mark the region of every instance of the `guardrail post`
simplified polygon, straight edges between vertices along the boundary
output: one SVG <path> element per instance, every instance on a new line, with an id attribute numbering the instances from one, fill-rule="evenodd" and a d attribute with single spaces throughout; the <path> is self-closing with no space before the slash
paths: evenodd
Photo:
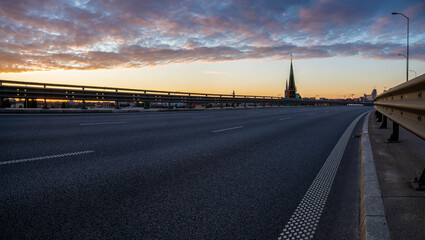
<path id="1" fill-rule="evenodd" d="M 220 95 L 220 108 L 223 108 L 222 95 Z"/>
<path id="2" fill-rule="evenodd" d="M 424 191 L 425 189 L 425 168 L 422 172 L 422 173 L 419 179 L 415 178 L 413 182 L 411 182 L 412 187 L 417 191 Z"/>
<path id="3" fill-rule="evenodd" d="M 148 101 L 144 101 L 144 109 L 149 109 L 150 107 L 150 102 Z"/>
<path id="4" fill-rule="evenodd" d="M 393 131 L 390 137 L 387 141 L 387 143 L 399 143 L 399 124 L 393 121 Z"/>
<path id="5" fill-rule="evenodd" d="M 85 100 L 86 99 L 83 99 L 82 102 L 82 109 L 88 109 L 86 107 Z M 83 96 L 85 93 L 85 89 L 83 86 L 82 91 L 83 89 Z M 82 97 L 84 98 L 84 96 Z"/>
<path id="6" fill-rule="evenodd" d="M 117 109 L 121 108 L 119 107 L 119 101 L 118 100 L 115 101 L 115 105 L 117 105 L 114 107 Z M 116 93 L 118 93 L 118 89 L 116 89 Z M 117 97 L 119 97 L 117 96 Z M 118 95 L 118 94 L 117 95 Z"/>
<path id="7" fill-rule="evenodd" d="M 47 104 L 46 98 L 44 98 L 44 102 L 43 109 L 48 109 Z M 44 90 L 45 88 L 46 89 L 46 85 L 44 85 Z M 45 90 L 45 91 L 46 91 L 46 90 Z"/>
<path id="8" fill-rule="evenodd" d="M 4 99 L 2 96 L 0 99 L 0 108 L 5 108 L 5 104 Z M 2 86 L 2 82 L 0 82 L 0 86 Z"/>
<path id="9" fill-rule="evenodd" d="M 386 129 L 387 127 L 387 118 L 388 120 L 387 116 L 383 115 L 383 119 L 382 123 L 380 127 L 380 129 Z"/>
<path id="10" fill-rule="evenodd" d="M 378 118 L 377 122 L 382 122 L 382 117 L 383 119 L 382 115 L 383 117 L 382 113 L 378 112 Z"/>

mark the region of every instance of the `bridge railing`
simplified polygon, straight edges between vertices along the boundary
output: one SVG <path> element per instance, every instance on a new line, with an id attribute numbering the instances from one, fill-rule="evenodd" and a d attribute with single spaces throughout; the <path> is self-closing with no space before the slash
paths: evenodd
<path id="1" fill-rule="evenodd" d="M 187 92 L 163 91 L 142 89 L 120 88 L 89 86 L 62 84 L 46 83 L 28 82 L 5 80 L 0 80 L 0 98 L 46 99 L 69 100 L 73 100 L 86 101 L 115 101 L 118 107 L 118 102 L 143 102 L 149 104 L 150 102 L 189 103 L 233 103 L 237 104 L 244 103 L 251 103 L 296 104 L 306 105 L 321 104 L 344 105 L 357 102 L 330 100 L 294 99 L 287 98 L 268 96 L 240 95 L 226 94 Z"/>
<path id="2" fill-rule="evenodd" d="M 391 135 L 387 142 L 399 142 L 399 124 L 425 141 L 425 74 L 392 88 L 376 97 L 375 99 L 374 106 L 377 111 L 378 121 L 382 121 L 381 128 L 387 128 L 387 117 L 393 121 L 393 130 Z M 425 190 L 425 168 L 420 177 L 411 182 L 412 187 L 416 190 Z"/>
<path id="3" fill-rule="evenodd" d="M 425 140 L 425 74 L 406 82 L 392 88 L 376 97 L 374 103 L 375 109 L 384 115 L 383 124 L 386 128 L 386 118 L 390 119 L 397 124 L 393 124 L 393 133 L 388 141 L 398 141 L 398 124 L 402 126 L 419 137 Z"/>

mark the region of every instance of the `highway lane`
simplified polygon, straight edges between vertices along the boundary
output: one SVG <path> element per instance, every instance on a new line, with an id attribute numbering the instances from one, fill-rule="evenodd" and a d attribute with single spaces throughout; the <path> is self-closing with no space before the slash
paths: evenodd
<path id="1" fill-rule="evenodd" d="M 2 162 L 86 151 L 93 152 L 61 157 L 39 159 L 27 162 L 0 165 L 2 193 L 0 199 L 0 225 L 3 230 L 1 238 L 40 239 L 53 238 L 162 239 L 171 237 L 181 239 L 276 239 L 287 222 L 341 135 L 354 118 L 370 108 L 346 107 L 305 107 L 241 110 L 121 114 L 51 115 L 0 115 L 0 146 Z M 357 238 L 355 219 L 345 219 L 335 224 L 330 223 L 318 229 L 318 237 L 348 237 Z M 348 179 L 339 176 L 356 173 L 357 151 L 355 138 L 347 158 L 346 172 L 338 172 L 336 186 L 356 186 L 356 175 Z M 355 191 L 347 194 L 343 187 L 342 191 L 333 189 L 329 201 L 337 203 L 339 199 L 345 199 L 344 207 L 356 209 Z M 339 211 L 325 209 L 323 217 L 327 219 L 348 217 Z M 327 212 L 335 212 L 341 216 L 328 217 Z M 342 228 L 348 231 L 334 231 Z M 339 226 L 342 222 L 347 226 Z"/>

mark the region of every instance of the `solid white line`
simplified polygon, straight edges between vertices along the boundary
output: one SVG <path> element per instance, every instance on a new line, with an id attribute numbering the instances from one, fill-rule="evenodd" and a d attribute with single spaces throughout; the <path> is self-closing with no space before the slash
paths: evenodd
<path id="1" fill-rule="evenodd" d="M 315 114 L 313 113 L 309 113 L 311 114 L 306 114 L 310 116 L 313 115 Z"/>
<path id="2" fill-rule="evenodd" d="M 237 126 L 235 127 L 223 129 L 212 131 L 212 133 L 216 133 L 219 132 L 231 130 L 241 128 L 243 128 L 243 126 Z"/>
<path id="3" fill-rule="evenodd" d="M 286 118 L 278 119 L 281 121 L 290 119 L 292 118 L 288 117 Z"/>
<path id="4" fill-rule="evenodd" d="M 95 151 L 89 150 L 86 151 L 76 152 L 61 154 L 47 156 L 30 158 L 15 160 L 6 161 L 0 162 L 0 165 L 12 164 L 17 163 L 25 162 L 42 160 L 56 158 L 62 157 L 79 155 L 84 154 L 92 153 Z"/>
<path id="5" fill-rule="evenodd" d="M 97 123 L 82 123 L 78 125 L 82 126 L 95 125 L 102 125 L 117 124 L 124 124 L 128 122 L 99 122 Z"/>
<path id="6" fill-rule="evenodd" d="M 291 239 L 312 239 L 316 230 L 318 224 L 327 200 L 331 188 L 333 183 L 344 152 L 354 128 L 361 117 L 362 117 L 367 113 L 363 113 L 353 121 L 342 135 L 320 170 L 310 187 L 294 212 L 278 238 L 278 240 Z"/>

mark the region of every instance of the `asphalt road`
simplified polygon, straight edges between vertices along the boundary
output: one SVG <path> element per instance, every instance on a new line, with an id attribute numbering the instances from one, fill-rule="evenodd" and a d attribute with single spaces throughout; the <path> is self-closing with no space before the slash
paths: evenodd
<path id="1" fill-rule="evenodd" d="M 109 114 L 0 115 L 0 239 L 277 239 L 292 215 L 342 134 L 357 116 L 371 109 L 367 107 L 294 107 L 242 110 Z M 313 239 L 359 239 L 359 180 L 360 138 L 354 137 L 360 133 L 361 120 L 354 130 L 344 154 Z"/>

